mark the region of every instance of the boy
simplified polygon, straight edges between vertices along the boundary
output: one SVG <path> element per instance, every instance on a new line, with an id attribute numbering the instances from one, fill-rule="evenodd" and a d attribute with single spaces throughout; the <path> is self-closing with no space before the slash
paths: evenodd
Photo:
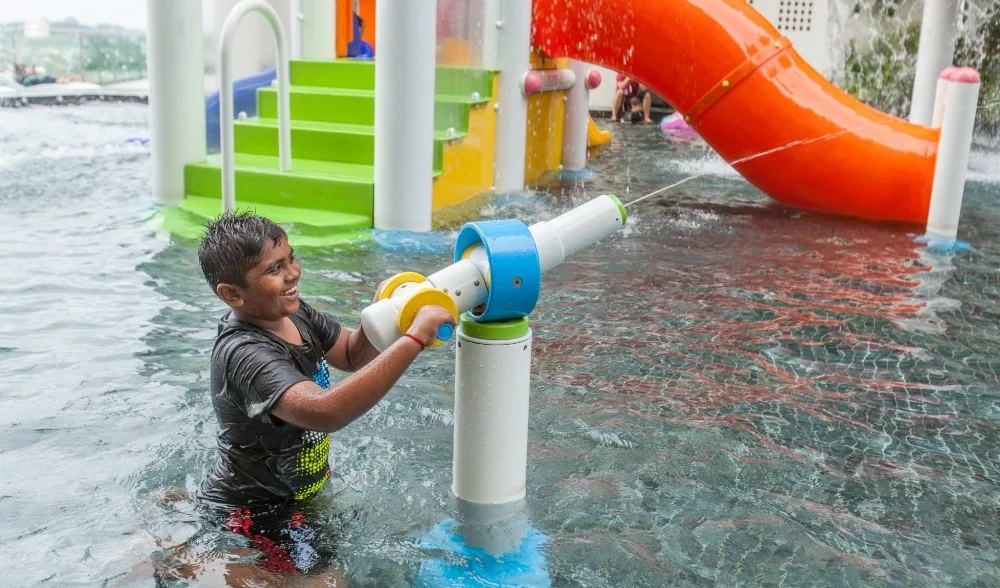
<path id="1" fill-rule="evenodd" d="M 198 252 L 202 270 L 213 291 L 232 309 L 221 320 L 211 362 L 212 406 L 219 422 L 218 453 L 198 492 L 198 498 L 227 519 L 227 529 L 251 537 L 251 545 L 263 553 L 262 566 L 273 571 L 310 571 L 320 562 L 314 546 L 301 545 L 302 537 L 316 538 L 300 509 L 301 501 L 317 494 L 331 475 L 328 458 L 331 433 L 343 428 L 375 406 L 384 397 L 421 351 L 435 338 L 439 325 L 454 322 L 449 312 L 438 306 L 421 308 L 410 331 L 379 355 L 361 329 L 352 333 L 300 300 L 297 286 L 301 270 L 283 229 L 268 219 L 249 213 L 227 213 L 209 225 Z M 355 373 L 331 386 L 328 366 Z"/>

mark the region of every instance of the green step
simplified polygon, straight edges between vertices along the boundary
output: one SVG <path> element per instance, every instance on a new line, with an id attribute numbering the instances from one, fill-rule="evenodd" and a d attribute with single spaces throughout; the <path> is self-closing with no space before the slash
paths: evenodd
<path id="1" fill-rule="evenodd" d="M 308 233 L 316 233 L 318 229 L 337 231 L 347 231 L 370 228 L 372 224 L 369 216 L 326 211 L 246 202 L 240 209 L 254 209 L 256 213 L 267 217 L 280 224 L 293 223 L 306 225 L 303 232 Z M 208 219 L 218 216 L 221 212 L 221 199 L 197 196 L 187 196 L 180 206 L 187 211 Z"/>
<path id="2" fill-rule="evenodd" d="M 365 216 L 263 204 L 243 203 L 241 209 L 251 209 L 285 226 L 292 244 L 296 247 L 328 247 L 332 245 L 361 242 L 370 238 L 371 218 Z M 156 216 L 160 222 L 160 227 L 175 235 L 197 242 L 203 237 L 206 223 L 221 214 L 221 199 L 196 196 L 187 196 L 179 206 L 167 206 L 158 208 Z"/>
<path id="3" fill-rule="evenodd" d="M 290 81 L 293 86 L 310 86 L 343 89 L 350 89 L 373 90 L 375 82 L 375 72 L 373 62 L 350 60 L 322 61 L 299 60 L 290 62 Z"/>
<path id="4" fill-rule="evenodd" d="M 269 205 L 357 215 L 372 219 L 374 191 L 373 168 L 369 166 L 302 159 L 293 159 L 291 173 L 280 172 L 278 157 L 237 153 L 235 158 L 237 207 L 245 205 Z M 185 186 L 187 194 L 221 201 L 221 156 L 212 156 L 204 163 L 190 164 L 185 167 Z"/>
<path id="5" fill-rule="evenodd" d="M 292 86 L 290 92 L 290 115 L 293 120 L 366 125 L 370 126 L 374 124 L 374 92 L 369 90 L 333 89 L 317 87 Z M 258 88 L 258 117 L 277 119 L 277 89 L 269 87 Z"/>
<path id="6" fill-rule="evenodd" d="M 374 128 L 370 126 L 308 121 L 292 121 L 292 156 L 301 159 L 358 164 L 370 166 L 374 165 Z M 276 119 L 262 118 L 236 122 L 234 126 L 235 152 L 278 157 L 278 123 Z M 441 173 L 443 157 L 443 146 L 449 139 L 446 131 L 435 132 L 433 169 L 436 176 Z M 465 133 L 456 133 L 451 139 L 460 139 Z"/>
<path id="7" fill-rule="evenodd" d="M 340 89 L 360 89 L 375 90 L 375 63 L 371 61 L 341 60 L 331 61 L 303 61 L 291 61 L 290 72 L 290 81 L 293 86 L 307 86 Z M 436 70 L 435 87 L 436 94 L 461 96 L 469 99 L 473 93 L 478 93 L 482 99 L 488 99 L 492 96 L 494 75 L 491 71 L 440 65 Z"/>
<path id="8" fill-rule="evenodd" d="M 373 126 L 375 118 L 374 90 L 338 89 L 309 86 L 292 86 L 290 90 L 290 115 L 293 120 Z M 441 132 L 453 127 L 458 133 L 468 133 L 470 108 L 487 103 L 486 100 L 474 101 L 463 96 L 441 95 L 435 99 L 435 129 Z M 269 87 L 258 89 L 258 117 L 277 119 L 277 89 Z"/>
<path id="9" fill-rule="evenodd" d="M 446 66 L 441 66 L 437 68 L 435 83 L 435 91 L 437 95 L 454 95 L 469 98 L 474 93 L 478 93 L 482 99 L 490 100 L 493 94 L 494 71 Z"/>

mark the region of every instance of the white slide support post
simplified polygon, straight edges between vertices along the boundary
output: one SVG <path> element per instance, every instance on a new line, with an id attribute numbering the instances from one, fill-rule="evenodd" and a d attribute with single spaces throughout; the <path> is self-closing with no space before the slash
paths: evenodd
<path id="1" fill-rule="evenodd" d="M 927 237 L 934 239 L 956 240 L 957 235 L 975 124 L 981 81 L 979 74 L 971 68 L 952 68 L 941 75 L 948 77 L 939 144 L 926 231 Z"/>
<path id="2" fill-rule="evenodd" d="M 378 57 L 375 63 L 375 93 L 374 224 L 376 229 L 419 231 L 431 230 L 433 175 L 433 144 L 436 59 L 436 0 L 380 0 L 376 5 L 376 20 L 378 24 Z"/>
<path id="3" fill-rule="evenodd" d="M 564 113 L 564 131 L 562 147 L 562 168 L 567 171 L 581 171 L 586 168 L 587 160 L 587 137 L 589 117 L 589 75 L 590 67 L 584 62 L 576 60 L 570 60 L 570 69 L 575 74 L 576 84 L 567 92 Z"/>
<path id="4" fill-rule="evenodd" d="M 149 108 L 153 201 L 160 204 L 179 204 L 185 197 L 184 174 L 185 165 L 206 160 L 204 67 L 202 0 L 147 0 L 147 65 L 149 80 Z"/>
<path id="5" fill-rule="evenodd" d="M 939 76 L 944 69 L 952 65 L 956 39 L 959 0 L 924 0 L 924 6 L 919 47 L 909 120 L 914 124 L 929 125 L 933 124 L 935 92 Z"/>

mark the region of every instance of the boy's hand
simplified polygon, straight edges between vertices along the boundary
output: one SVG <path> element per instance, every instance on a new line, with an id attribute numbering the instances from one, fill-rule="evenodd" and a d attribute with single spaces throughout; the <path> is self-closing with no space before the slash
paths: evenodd
<path id="1" fill-rule="evenodd" d="M 416 337 L 426 345 L 433 343 L 437 338 L 438 328 L 443 324 L 450 324 L 454 326 L 455 322 L 450 312 L 441 306 L 432 305 L 428 305 L 421 308 L 418 312 L 410 328 L 407 332 L 411 335 Z"/>

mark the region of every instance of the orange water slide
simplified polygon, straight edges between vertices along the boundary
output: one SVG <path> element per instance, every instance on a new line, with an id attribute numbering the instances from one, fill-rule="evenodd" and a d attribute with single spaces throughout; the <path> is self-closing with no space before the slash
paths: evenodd
<path id="1" fill-rule="evenodd" d="M 550 57 L 569 57 L 598 64 L 636 78 L 682 113 L 705 140 L 746 179 L 777 201 L 808 209 L 871 219 L 926 223 L 939 131 L 913 124 L 872 109 L 837 88 L 801 58 L 786 38 L 745 0 L 534 0 L 533 31 L 535 45 Z"/>

